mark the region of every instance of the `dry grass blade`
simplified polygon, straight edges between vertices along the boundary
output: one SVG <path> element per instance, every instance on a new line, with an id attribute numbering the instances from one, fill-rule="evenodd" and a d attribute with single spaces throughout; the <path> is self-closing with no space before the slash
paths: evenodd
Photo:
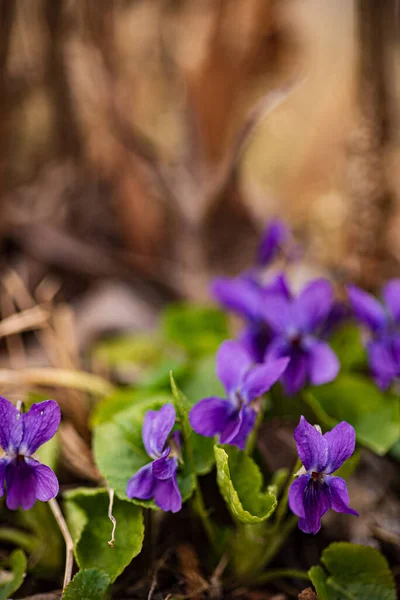
<path id="1" fill-rule="evenodd" d="M 0 322 L 0 338 L 22 332 L 41 328 L 46 325 L 50 316 L 49 311 L 39 306 L 35 306 L 20 313 L 7 317 Z"/>
<path id="2" fill-rule="evenodd" d="M 91 451 L 89 447 L 81 436 L 77 432 L 71 423 L 63 422 L 59 431 L 59 435 L 61 446 L 61 451 L 62 461 L 69 470 L 79 477 L 98 483 L 101 481 L 101 476 L 95 466 Z"/>
<path id="3" fill-rule="evenodd" d="M 60 387 L 76 389 L 82 390 L 97 396 L 105 396 L 112 393 L 114 389 L 112 384 L 98 376 L 83 371 L 64 369 L 40 368 L 30 368 L 17 371 L 9 369 L 0 369 L 0 385 L 15 385 Z"/>

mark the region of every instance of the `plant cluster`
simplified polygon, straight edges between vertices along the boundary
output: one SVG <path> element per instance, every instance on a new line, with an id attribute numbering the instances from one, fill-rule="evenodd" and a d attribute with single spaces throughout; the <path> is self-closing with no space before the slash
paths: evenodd
<path id="1" fill-rule="evenodd" d="M 390 452 L 399 457 L 400 405 L 395 383 L 400 372 L 400 280 L 395 279 L 384 285 L 382 303 L 366 292 L 352 285 L 338 302 L 332 282 L 316 278 L 294 294 L 284 268 L 301 260 L 301 251 L 287 227 L 278 219 L 269 224 L 261 242 L 255 266 L 235 278 L 217 278 L 210 290 L 223 309 L 190 305 L 172 305 L 165 310 L 158 335 L 127 336 L 102 343 L 95 350 L 97 359 L 105 363 L 115 376 L 128 365 L 136 364 L 136 385 L 122 387 L 96 405 L 91 416 L 94 458 L 104 486 L 71 489 L 62 494 L 67 523 L 72 535 L 74 557 L 80 570 L 64 591 L 65 599 L 104 597 L 109 587 L 141 551 L 145 534 L 143 512 L 147 509 L 147 524 L 156 511 L 179 513 L 188 502 L 194 526 L 201 521 L 209 548 L 204 568 L 214 569 L 221 559 L 226 561 L 227 586 L 239 581 L 254 585 L 280 578 L 311 580 L 321 600 L 361 599 L 392 600 L 396 596 L 392 577 L 385 559 L 374 549 L 344 542 L 331 544 L 321 555 L 321 563 L 307 571 L 270 567 L 296 526 L 306 534 L 317 534 L 328 510 L 358 516 L 350 504 L 346 480 L 356 468 L 362 446 L 380 456 Z M 0 401 L 0 443 L 5 454 L 0 458 L 0 494 L 5 496 L 8 509 L 30 510 L 37 500 L 52 502 L 60 490 L 53 469 L 41 463 L 36 452 L 54 436 L 60 423 L 60 410 L 54 400 L 35 403 L 25 412 L 2 397 Z M 291 421 L 298 460 L 274 473 L 268 472 L 257 445 L 267 423 L 281 417 Z M 203 476 L 215 471 L 218 488 L 230 514 L 229 523 L 204 502 Z M 24 554 L 18 550 L 10 558 L 11 574 L 5 594 L 9 594 L 20 585 L 25 563 Z M 234 336 L 228 313 L 238 314 L 245 326 Z"/>

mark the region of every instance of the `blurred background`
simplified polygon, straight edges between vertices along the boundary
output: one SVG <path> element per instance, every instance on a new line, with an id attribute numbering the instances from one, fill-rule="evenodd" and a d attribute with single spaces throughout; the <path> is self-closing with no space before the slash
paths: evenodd
<path id="1" fill-rule="evenodd" d="M 399 213 L 399 8 L 397 0 L 380 3 L 370 0 L 112 0 L 1 0 L 0 79 L 1 182 L 0 195 L 1 274 L 0 301 L 2 318 L 19 317 L 0 326 L 0 335 L 6 338 L 8 353 L 3 360 L 15 367 L 51 362 L 55 351 L 23 354 L 17 331 L 48 326 L 49 306 L 55 300 L 60 311 L 56 326 L 63 329 L 65 351 L 58 349 L 57 364 L 68 361 L 105 333 L 151 327 L 159 308 L 171 299 L 207 299 L 210 279 L 217 274 L 236 274 L 251 263 L 263 224 L 276 214 L 288 221 L 306 248 L 306 264 L 342 282 L 350 279 L 372 290 L 397 271 L 400 257 Z M 71 318 L 78 324 L 72 335 Z"/>

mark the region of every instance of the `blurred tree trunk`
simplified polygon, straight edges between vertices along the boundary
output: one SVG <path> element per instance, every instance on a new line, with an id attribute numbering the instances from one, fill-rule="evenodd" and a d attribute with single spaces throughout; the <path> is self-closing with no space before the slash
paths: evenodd
<path id="1" fill-rule="evenodd" d="M 389 74 L 388 45 L 393 39 L 396 0 L 388 0 L 382 3 L 375 0 L 357 0 L 357 11 L 359 38 L 359 62 L 357 96 L 357 120 L 350 137 L 347 180 L 351 206 L 350 216 L 349 257 L 348 265 L 352 278 L 362 286 L 373 289 L 379 286 L 393 269 L 393 261 L 388 246 L 388 228 L 394 209 L 394 198 L 386 173 L 386 154 L 391 138 L 390 84 L 393 80 L 394 74 Z"/>

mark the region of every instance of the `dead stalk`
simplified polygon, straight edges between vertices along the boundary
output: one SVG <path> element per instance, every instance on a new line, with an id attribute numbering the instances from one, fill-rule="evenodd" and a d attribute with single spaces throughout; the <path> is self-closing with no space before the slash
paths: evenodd
<path id="1" fill-rule="evenodd" d="M 110 488 L 108 488 L 109 499 L 108 516 L 108 517 L 113 524 L 112 533 L 111 539 L 108 541 L 108 545 L 112 548 L 114 547 L 115 539 L 115 534 L 117 523 L 117 522 L 115 518 L 112 513 L 113 508 L 114 496 L 114 489 Z"/>
<path id="2" fill-rule="evenodd" d="M 68 585 L 72 578 L 73 560 L 73 547 L 74 547 L 72 538 L 65 520 L 58 503 L 55 498 L 54 498 L 49 501 L 49 505 L 52 512 L 62 534 L 65 542 L 66 548 L 65 573 L 64 575 L 63 590 Z"/>

